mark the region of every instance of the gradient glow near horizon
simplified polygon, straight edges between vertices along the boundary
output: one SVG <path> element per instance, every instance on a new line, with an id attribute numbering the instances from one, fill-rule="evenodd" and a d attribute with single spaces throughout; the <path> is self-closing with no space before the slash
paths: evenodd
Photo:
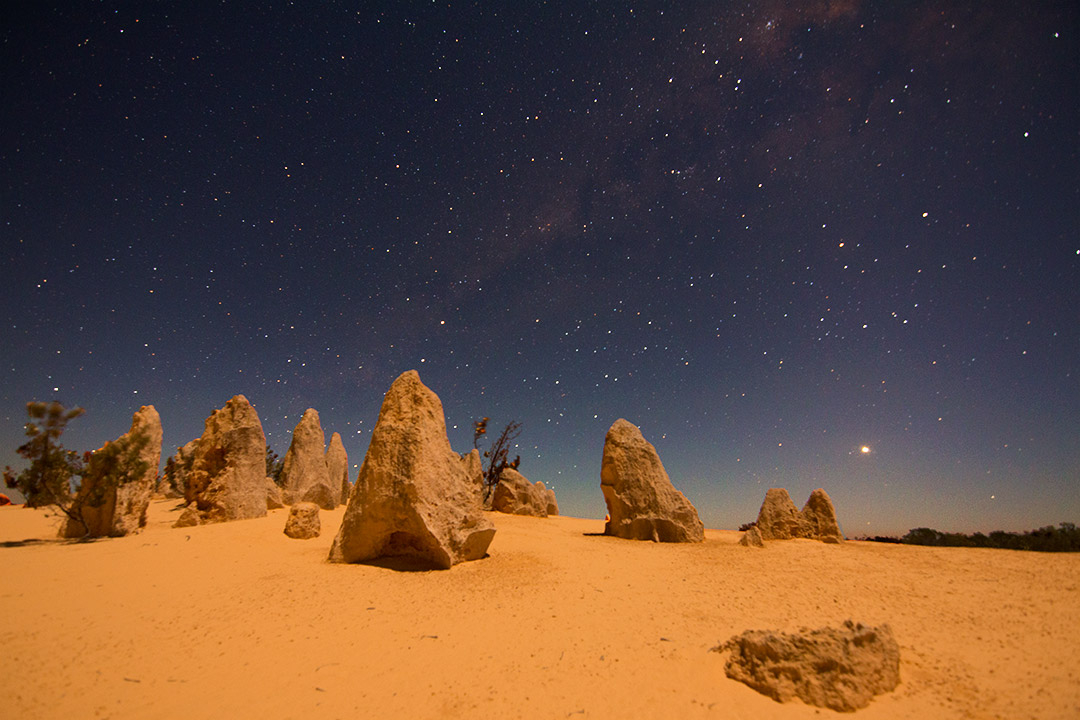
<path id="1" fill-rule="evenodd" d="M 283 456 L 303 410 L 317 408 L 327 433 L 341 432 L 356 474 L 387 387 L 404 370 L 415 369 L 442 400 L 454 449 L 471 449 L 473 420 L 522 421 L 521 472 L 556 489 L 564 513 L 603 518 L 599 470 L 605 432 L 621 416 L 638 425 L 708 526 L 732 528 L 755 518 L 766 489 L 780 485 L 800 504 L 816 486 L 828 490 L 847 534 L 890 534 L 921 526 L 957 531 L 1022 530 L 1080 518 L 1080 252 L 1077 7 L 999 8 L 957 3 L 849 3 L 800 8 L 772 0 L 761 3 L 648 4 L 616 8 L 557 2 L 495 9 L 446 3 L 332 3 L 278 9 L 241 1 L 214 8 L 15 8 L 0 29 L 5 86 L 0 243 L 0 464 L 16 465 L 27 400 L 56 400 L 88 409 L 64 438 L 69 449 L 90 450 L 126 431 L 138 406 L 152 403 L 162 415 L 167 453 L 202 433 L 202 420 L 236 393 L 246 394 L 260 414 L 271 447 Z"/>

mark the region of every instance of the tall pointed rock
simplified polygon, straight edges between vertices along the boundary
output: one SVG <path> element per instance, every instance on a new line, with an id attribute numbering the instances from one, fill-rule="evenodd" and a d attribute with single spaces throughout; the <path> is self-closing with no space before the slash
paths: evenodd
<path id="1" fill-rule="evenodd" d="M 387 392 L 367 452 L 328 558 L 333 562 L 363 562 L 388 557 L 402 556 L 434 568 L 448 568 L 457 563 L 483 557 L 496 531 L 482 513 L 480 500 L 460 457 L 450 448 L 442 404 L 438 397 L 422 383 L 416 371 L 407 371 L 397 378 Z"/>
<path id="2" fill-rule="evenodd" d="M 205 422 L 203 435 L 199 439 L 195 449 L 195 456 L 185 489 L 185 499 L 189 504 L 194 502 L 202 522 L 227 521 L 265 516 L 267 511 L 265 479 L 265 436 L 257 413 L 243 394 L 230 399 L 223 408 L 214 411 Z"/>
<path id="3" fill-rule="evenodd" d="M 703 542 L 704 528 L 696 510 L 686 497 L 673 486 L 654 447 L 646 441 L 637 427 L 623 419 L 618 419 L 606 434 L 601 471 L 601 489 L 608 508 L 609 519 L 605 526 L 605 534 L 623 538 L 667 542 Z"/>
<path id="4" fill-rule="evenodd" d="M 818 488 L 811 493 L 801 512 L 802 526 L 806 537 L 828 543 L 838 543 L 844 539 L 839 527 L 834 506 L 829 496 L 824 489 Z"/>
<path id="5" fill-rule="evenodd" d="M 779 540 L 796 538 L 805 536 L 802 524 L 802 517 L 785 488 L 770 488 L 767 492 L 759 512 L 756 525 L 763 540 Z"/>
<path id="6" fill-rule="evenodd" d="M 292 504 L 303 501 L 311 501 L 328 510 L 334 509 L 340 489 L 332 485 L 327 468 L 325 453 L 325 438 L 318 412 L 312 408 L 308 408 L 293 431 L 290 446 L 284 458 L 281 476 L 285 503 Z"/>
<path id="7" fill-rule="evenodd" d="M 343 445 L 339 432 L 333 432 L 325 458 L 329 480 L 330 488 L 340 488 L 340 504 L 347 504 L 352 487 L 349 481 L 349 474 L 348 457 Z"/>

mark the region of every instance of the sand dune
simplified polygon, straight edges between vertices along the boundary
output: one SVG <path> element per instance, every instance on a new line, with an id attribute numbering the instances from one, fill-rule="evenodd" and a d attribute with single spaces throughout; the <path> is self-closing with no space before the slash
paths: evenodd
<path id="1" fill-rule="evenodd" d="M 84 544 L 53 540 L 55 520 L 23 507 L 0 507 L 1 602 L 6 626 L 0 668 L 6 686 L 0 716 L 9 718 L 383 718 L 395 717 L 586 718 L 807 718 L 835 713 L 796 702 L 781 705 L 724 676 L 725 656 L 708 650 L 747 628 L 787 630 L 838 624 L 849 618 L 868 624 L 890 623 L 901 648 L 901 685 L 856 714 L 862 718 L 1080 718 L 1080 556 L 953 548 L 925 548 L 850 542 L 837 546 L 802 540 L 772 543 L 764 551 L 739 547 L 737 532 L 708 530 L 704 544 L 668 545 L 600 537 L 603 521 L 561 517 L 542 519 L 490 514 L 498 530 L 488 558 L 443 571 L 407 572 L 377 566 L 328 564 L 325 560 L 343 510 L 322 513 L 323 533 L 317 540 L 291 540 L 282 533 L 288 510 L 273 511 L 265 518 L 181 529 L 168 527 L 178 514 L 176 501 L 154 501 L 149 526 L 139 535 Z"/>

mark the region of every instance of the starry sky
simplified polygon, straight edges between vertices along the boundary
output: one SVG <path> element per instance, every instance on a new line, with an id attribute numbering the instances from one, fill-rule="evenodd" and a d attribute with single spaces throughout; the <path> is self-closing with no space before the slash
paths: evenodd
<path id="1" fill-rule="evenodd" d="M 304 409 L 317 408 L 327 434 L 340 431 L 354 467 L 362 461 L 384 392 L 399 373 L 414 368 L 443 401 L 451 443 L 460 453 L 472 448 L 472 420 L 521 421 L 521 472 L 556 489 L 564 514 L 603 517 L 599 472 L 605 432 L 619 416 L 637 424 L 709 527 L 734 528 L 755 518 L 767 487 L 786 486 L 799 506 L 816 486 L 830 492 L 847 535 L 903 533 L 919 525 L 957 531 L 1022 530 L 1080 518 L 1080 11 L 1074 2 L 986 3 L 837 0 L 667 3 L 439 2 L 5 3 L 0 22 L 0 464 L 17 466 L 27 400 L 54 400 L 88 409 L 63 436 L 68 449 L 90 450 L 126 431 L 138 406 L 153 403 L 163 418 L 166 454 L 201 433 L 205 416 L 241 392 L 256 406 L 271 447 L 282 456 Z"/>

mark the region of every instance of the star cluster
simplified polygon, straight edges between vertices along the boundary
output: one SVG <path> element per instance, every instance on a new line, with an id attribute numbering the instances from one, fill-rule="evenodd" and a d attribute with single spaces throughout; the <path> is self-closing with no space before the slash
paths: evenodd
<path id="1" fill-rule="evenodd" d="M 1077 9 L 1053 2 L 1003 9 L 958 3 L 768 2 L 651 4 L 614 8 L 559 2 L 490 7 L 455 2 L 286 5 L 223 3 L 211 9 L 22 6 L 0 27 L 3 79 L 0 401 L 0 462 L 15 464 L 26 400 L 54 398 L 89 409 L 66 435 L 67 446 L 88 449 L 122 433 L 140 404 L 154 404 L 163 417 L 166 453 L 201 433 L 203 418 L 240 392 L 258 409 L 271 446 L 282 455 L 304 408 L 315 407 L 358 466 L 389 382 L 410 367 L 442 398 L 454 448 L 468 450 L 475 418 L 522 422 L 522 472 L 555 488 L 565 513 L 603 516 L 597 476 L 605 431 L 618 416 L 638 424 L 710 526 L 732 527 L 752 519 L 768 486 L 786 486 L 797 498 L 820 486 L 830 491 L 849 534 L 905 531 L 920 524 L 955 530 L 1023 529 L 1077 518 L 1080 474 L 1080 256 Z"/>

